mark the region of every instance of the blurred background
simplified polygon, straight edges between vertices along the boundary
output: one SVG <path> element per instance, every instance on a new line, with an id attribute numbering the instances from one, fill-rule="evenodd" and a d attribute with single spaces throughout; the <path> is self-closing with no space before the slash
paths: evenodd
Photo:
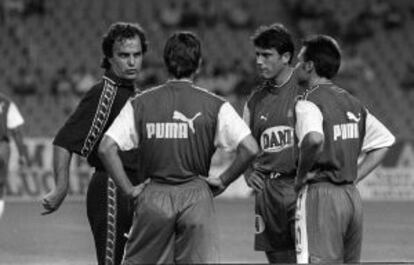
<path id="1" fill-rule="evenodd" d="M 29 136 L 52 136 L 77 104 L 78 99 L 102 74 L 99 66 L 101 58 L 101 37 L 111 23 L 119 20 L 139 22 L 148 33 L 151 48 L 144 60 L 143 72 L 136 84 L 142 89 L 158 84 L 166 79 L 162 58 L 162 47 L 170 33 L 181 28 L 195 31 L 203 41 L 204 63 L 202 71 L 198 77 L 198 83 L 213 91 L 231 98 L 249 95 L 255 82 L 254 51 L 249 38 L 259 25 L 280 22 L 292 31 L 298 43 L 303 36 L 314 33 L 323 33 L 332 35 L 338 39 L 343 48 L 344 59 L 337 81 L 347 89 L 361 98 L 376 115 L 400 138 L 411 138 L 414 130 L 414 122 L 411 112 L 414 101 L 414 26 L 414 2 L 409 0 L 388 1 L 384 0 L 206 0 L 122 0 L 118 1 L 104 0 L 0 0 L 0 83 L 1 91 L 10 95 L 21 108 L 28 121 L 27 130 Z"/>
<path id="2" fill-rule="evenodd" d="M 27 246 L 26 254 L 31 253 L 40 260 L 38 264 L 47 264 L 41 257 L 47 246 L 33 250 L 31 243 L 7 242 L 2 240 L 9 237 L 15 238 L 20 230 L 8 230 L 20 219 L 22 229 L 30 228 L 28 215 L 37 215 L 40 209 L 33 210 L 33 203 L 52 187 L 51 139 L 77 105 L 81 97 L 101 76 L 101 38 L 109 25 L 116 21 L 139 22 L 147 32 L 150 48 L 144 59 L 143 70 L 136 87 L 142 90 L 160 84 L 167 78 L 162 59 L 162 49 L 167 38 L 173 31 L 185 29 L 195 32 L 203 42 L 203 66 L 196 83 L 228 99 L 240 114 L 246 100 L 259 80 L 256 74 L 254 49 L 249 38 L 258 26 L 281 22 L 293 33 L 298 48 L 304 36 L 316 33 L 328 34 L 337 38 L 343 50 L 343 59 L 340 72 L 334 81 L 361 99 L 367 106 L 397 137 L 397 141 L 380 168 L 359 187 L 368 207 L 367 219 L 377 221 L 368 231 L 368 241 L 375 243 L 364 248 L 365 261 L 397 260 L 414 260 L 412 250 L 414 246 L 414 204 L 410 203 L 414 197 L 414 1 L 406 0 L 175 0 L 0 0 L 0 91 L 13 99 L 25 118 L 25 139 L 33 167 L 26 170 L 18 169 L 15 148 L 12 153 L 7 191 L 8 201 L 13 201 L 0 224 L 0 256 L 10 259 L 0 259 L 0 264 L 10 264 L 22 251 L 13 252 L 22 244 Z M 76 215 L 69 218 L 69 223 L 63 224 L 73 212 L 65 208 L 52 219 L 42 219 L 36 216 L 37 232 L 34 236 L 54 247 L 57 241 L 44 238 L 50 231 L 41 226 L 44 221 L 60 223 L 60 229 L 73 228 L 85 237 L 88 229 L 83 210 L 83 201 L 89 179 L 90 169 L 82 159 L 76 158 L 72 166 L 70 199 L 69 209 L 75 208 Z M 235 199 L 234 204 L 225 201 L 217 207 L 225 214 L 234 205 L 239 205 L 244 224 L 250 225 L 253 221 L 251 194 L 241 177 L 222 197 Z M 266 262 L 261 255 L 242 257 L 240 253 L 252 252 L 252 226 L 245 229 L 236 230 L 233 234 L 247 233 L 245 245 L 231 250 L 224 260 L 231 262 L 239 261 Z M 216 174 L 225 168 L 232 154 L 218 152 L 214 158 L 211 174 Z M 93 249 L 89 244 L 79 264 L 93 263 Z M 389 215 L 381 219 L 382 210 L 390 210 Z M 396 230 L 402 235 L 390 241 Z M 66 259 L 57 257 L 53 264 L 64 264 L 57 261 Z M 63 257 L 66 249 L 60 249 Z M 391 224 L 398 222 L 397 228 Z"/>

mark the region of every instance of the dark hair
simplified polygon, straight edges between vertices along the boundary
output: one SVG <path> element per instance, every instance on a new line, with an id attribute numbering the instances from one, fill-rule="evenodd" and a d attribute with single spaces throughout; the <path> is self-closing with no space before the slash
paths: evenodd
<path id="1" fill-rule="evenodd" d="M 165 45 L 164 52 L 164 59 L 168 72 L 176 78 L 189 77 L 195 73 L 199 66 L 200 61 L 201 57 L 201 45 L 200 41 L 196 35 L 190 32 L 176 32 L 171 35 L 168 39 Z"/>
<path id="2" fill-rule="evenodd" d="M 253 35 L 252 38 L 254 46 L 264 49 L 274 49 L 281 55 L 289 51 L 290 55 L 289 63 L 291 63 L 294 53 L 294 44 L 293 39 L 290 33 L 281 23 L 276 23 L 269 26 L 263 26 L 259 27 Z"/>
<path id="3" fill-rule="evenodd" d="M 111 58 L 113 55 L 113 46 L 116 41 L 121 41 L 134 38 L 138 36 L 141 42 L 142 52 L 145 53 L 148 47 L 148 43 L 146 39 L 146 35 L 144 31 L 141 26 L 137 23 L 116 22 L 110 26 L 107 33 L 103 36 L 102 43 L 102 50 L 104 57 L 100 66 L 105 69 L 110 69 L 110 64 L 107 58 Z"/>
<path id="4" fill-rule="evenodd" d="M 340 49 L 336 41 L 332 37 L 325 35 L 317 35 L 309 38 L 304 41 L 303 45 L 306 49 L 303 55 L 304 61 L 313 61 L 316 73 L 320 76 L 330 79 L 336 75 L 339 69 L 341 61 L 341 54 Z"/>

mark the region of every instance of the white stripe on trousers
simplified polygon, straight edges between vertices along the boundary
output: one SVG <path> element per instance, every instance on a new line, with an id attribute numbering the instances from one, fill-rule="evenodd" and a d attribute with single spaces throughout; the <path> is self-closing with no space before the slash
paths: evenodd
<path id="1" fill-rule="evenodd" d="M 306 184 L 299 193 L 298 198 L 296 203 L 295 224 L 295 238 L 296 252 L 297 264 L 307 264 L 309 261 L 308 237 L 307 231 L 306 212 L 306 202 L 308 187 Z"/>
<path id="2" fill-rule="evenodd" d="M 116 217 L 117 219 L 117 206 L 116 199 L 117 201 L 116 187 L 115 182 L 110 178 L 108 178 L 107 199 L 107 235 L 106 244 L 105 265 L 113 265 L 115 258 L 116 238 L 117 234 L 116 227 L 117 223 Z"/>

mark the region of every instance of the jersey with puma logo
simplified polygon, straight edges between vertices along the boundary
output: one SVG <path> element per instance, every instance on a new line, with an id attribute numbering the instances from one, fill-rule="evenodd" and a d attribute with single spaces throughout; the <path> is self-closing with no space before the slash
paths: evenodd
<path id="1" fill-rule="evenodd" d="M 183 182 L 194 177 L 195 173 L 207 176 L 209 171 L 211 158 L 216 148 L 214 144 L 219 110 L 225 101 L 217 96 L 186 81 L 171 81 L 160 86 L 146 91 L 131 101 L 134 110 L 136 127 L 139 138 L 139 147 L 145 155 L 140 164 L 144 165 L 146 174 L 164 182 Z"/>
<path id="2" fill-rule="evenodd" d="M 365 107 L 358 99 L 339 87 L 331 83 L 326 84 L 321 84 L 310 92 L 304 96 L 305 99 L 314 103 L 320 110 L 323 116 L 323 130 L 325 135 L 324 150 L 322 154 L 315 164 L 315 168 L 322 168 L 327 171 L 319 172 L 315 178 L 324 178 L 328 177 L 334 183 L 349 183 L 353 182 L 357 175 L 357 162 L 365 134 L 366 119 L 367 111 Z"/>

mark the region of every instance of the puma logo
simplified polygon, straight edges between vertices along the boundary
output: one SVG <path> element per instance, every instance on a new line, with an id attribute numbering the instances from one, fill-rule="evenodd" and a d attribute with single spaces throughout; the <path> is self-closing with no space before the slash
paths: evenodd
<path id="1" fill-rule="evenodd" d="M 267 117 L 263 115 L 261 115 L 260 118 L 262 120 L 267 121 Z"/>
<path id="2" fill-rule="evenodd" d="M 357 117 L 354 113 L 347 111 L 349 112 L 346 112 L 347 117 L 349 121 L 353 121 L 357 123 L 359 122 L 361 118 L 361 114 L 359 112 Z"/>
<path id="3" fill-rule="evenodd" d="M 202 115 L 202 114 L 203 113 L 199 112 L 192 118 L 191 119 L 186 117 L 185 115 L 178 111 L 174 111 L 173 115 L 173 119 L 175 120 L 179 120 L 185 122 L 187 122 L 189 127 L 192 131 L 194 133 L 195 133 L 194 122 L 194 120 L 198 117 Z"/>

